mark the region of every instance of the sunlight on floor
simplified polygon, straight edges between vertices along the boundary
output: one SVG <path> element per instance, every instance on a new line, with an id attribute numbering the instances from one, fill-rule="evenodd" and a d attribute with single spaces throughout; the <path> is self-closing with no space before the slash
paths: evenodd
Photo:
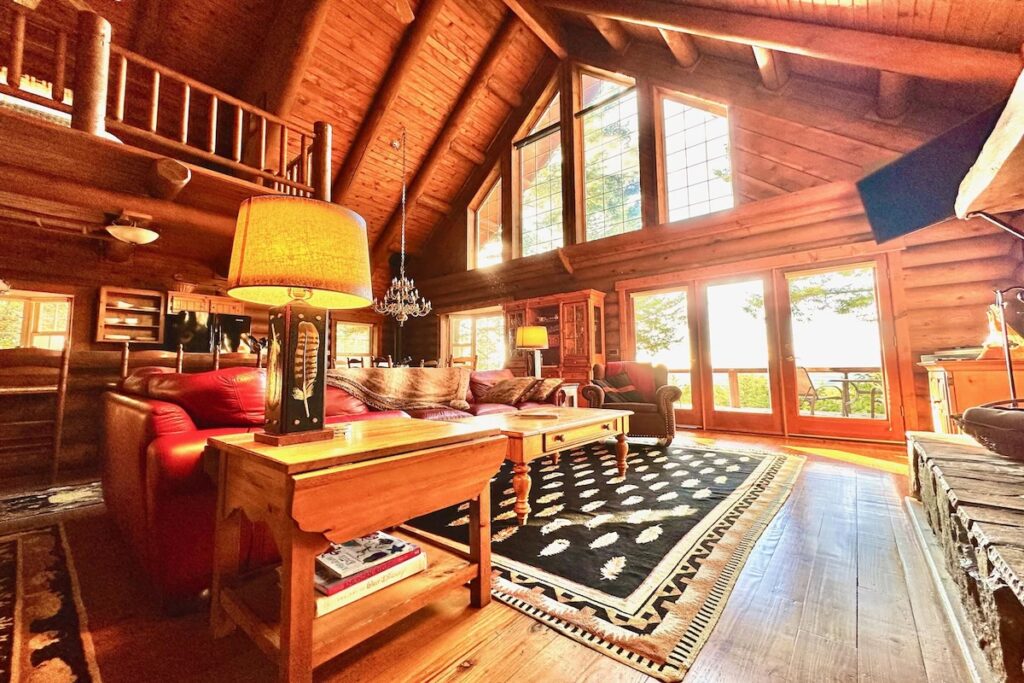
<path id="1" fill-rule="evenodd" d="M 847 451 L 823 447 L 786 445 L 785 450 L 837 460 L 864 467 L 880 470 L 894 474 L 906 476 L 908 472 L 907 463 L 897 462 L 861 455 Z"/>

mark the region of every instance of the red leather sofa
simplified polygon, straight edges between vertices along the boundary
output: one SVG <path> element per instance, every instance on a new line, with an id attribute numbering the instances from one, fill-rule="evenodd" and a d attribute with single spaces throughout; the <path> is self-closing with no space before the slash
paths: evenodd
<path id="1" fill-rule="evenodd" d="M 140 368 L 123 380 L 118 390 L 104 393 L 103 405 L 102 482 L 105 501 L 112 518 L 168 607 L 172 610 L 189 603 L 209 586 L 212 569 L 213 522 L 216 497 L 215 485 L 203 470 L 202 455 L 208 437 L 260 430 L 264 421 L 265 372 L 258 368 L 233 368 L 194 374 L 182 374 L 156 367 Z M 528 402 L 517 407 L 480 403 L 473 398 L 488 387 L 512 375 L 510 370 L 473 372 L 467 400 L 471 406 L 468 412 L 447 408 L 407 411 L 376 411 L 341 389 L 327 387 L 326 424 L 390 417 L 412 417 L 444 420 L 504 412 L 542 405 Z M 247 529 L 243 539 L 243 560 L 254 566 L 273 560 L 277 553 L 268 535 L 254 528 Z"/>

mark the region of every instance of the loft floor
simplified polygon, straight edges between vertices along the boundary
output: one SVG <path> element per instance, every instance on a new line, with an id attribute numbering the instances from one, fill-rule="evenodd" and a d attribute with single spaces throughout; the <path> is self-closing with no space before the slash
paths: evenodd
<path id="1" fill-rule="evenodd" d="M 755 547 L 720 622 L 687 677 L 686 681 L 815 681 L 965 682 L 970 680 L 901 506 L 907 477 L 892 472 L 904 462 L 901 448 L 686 432 L 676 442 L 770 448 L 808 455 L 808 461 L 790 498 Z M 317 680 L 353 682 L 402 681 L 647 681 L 651 678 L 560 635 L 532 619 L 498 602 L 479 612 L 467 606 L 464 594 L 452 595 L 318 669 Z M 177 618 L 165 617 L 131 565 L 109 522 L 100 514 L 66 523 L 101 671 L 106 680 L 273 681 L 276 670 L 246 637 L 237 634 L 219 642 L 210 639 L 204 613 Z"/>

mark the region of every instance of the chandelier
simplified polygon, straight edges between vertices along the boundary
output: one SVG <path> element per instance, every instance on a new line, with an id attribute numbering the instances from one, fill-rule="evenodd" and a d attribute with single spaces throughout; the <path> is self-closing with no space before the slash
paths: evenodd
<path id="1" fill-rule="evenodd" d="M 393 278 L 387 291 L 382 299 L 374 299 L 373 308 L 377 313 L 393 317 L 401 327 L 411 317 L 422 317 L 430 313 L 432 308 L 431 302 L 421 296 L 412 279 L 405 276 L 406 239 L 406 132 L 403 126 L 401 141 L 396 140 L 392 142 L 392 147 L 396 150 L 400 149 L 402 154 L 401 231 L 400 264 L 398 277 Z"/>

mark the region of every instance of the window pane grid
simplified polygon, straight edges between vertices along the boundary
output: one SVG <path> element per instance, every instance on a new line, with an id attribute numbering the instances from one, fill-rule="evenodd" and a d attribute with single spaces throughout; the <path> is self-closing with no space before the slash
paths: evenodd
<path id="1" fill-rule="evenodd" d="M 496 264 L 502 262 L 502 227 L 501 204 L 501 180 L 499 179 L 487 194 L 477 210 L 475 218 L 475 236 L 476 250 L 475 267 L 482 267 Z"/>
<path id="2" fill-rule="evenodd" d="M 586 236 L 589 241 L 640 229 L 642 225 L 640 194 L 638 119 L 636 93 L 632 93 L 586 114 L 583 118 L 583 129 Z"/>
<path id="3" fill-rule="evenodd" d="M 563 246 L 562 211 L 562 158 L 559 132 L 557 130 L 519 149 L 521 188 L 521 254 L 525 256 L 546 252 Z"/>
<path id="4" fill-rule="evenodd" d="M 666 97 L 663 102 L 665 157 L 665 179 L 669 221 L 676 221 L 730 208 L 734 204 L 727 118 Z"/>

